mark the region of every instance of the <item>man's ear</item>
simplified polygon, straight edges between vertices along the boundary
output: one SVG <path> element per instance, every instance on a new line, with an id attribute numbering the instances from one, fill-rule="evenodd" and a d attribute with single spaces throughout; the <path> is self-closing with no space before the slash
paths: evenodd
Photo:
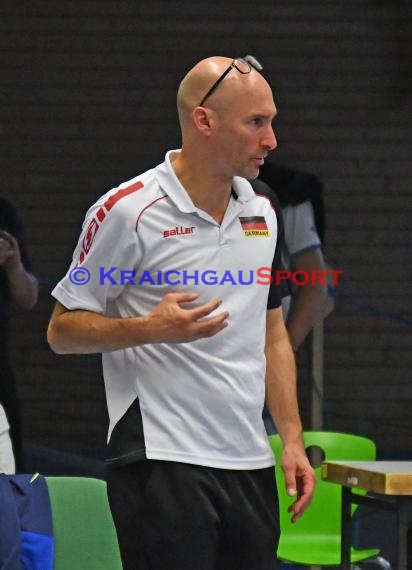
<path id="1" fill-rule="evenodd" d="M 202 107 L 196 107 L 192 113 L 192 119 L 195 127 L 205 135 L 210 135 L 215 123 L 215 113 L 210 109 Z"/>

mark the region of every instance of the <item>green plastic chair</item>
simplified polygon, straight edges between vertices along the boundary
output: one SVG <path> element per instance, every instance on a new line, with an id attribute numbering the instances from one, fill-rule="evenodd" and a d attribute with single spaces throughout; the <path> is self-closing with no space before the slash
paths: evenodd
<path id="1" fill-rule="evenodd" d="M 122 570 L 122 566 L 115 528 L 109 507 L 106 490 L 106 483 L 101 480 L 83 477 L 46 477 L 51 503 L 55 548 L 55 555 L 54 570 Z"/>
<path id="2" fill-rule="evenodd" d="M 276 462 L 275 472 L 279 496 L 281 536 L 277 555 L 280 560 L 305 566 L 340 566 L 341 530 L 341 489 L 339 485 L 323 481 L 321 475 L 321 466 L 315 467 L 317 485 L 313 500 L 310 506 L 303 516 L 295 523 L 290 522 L 291 514 L 286 511 L 294 499 L 288 496 L 285 489 L 284 475 L 280 466 L 280 461 L 282 446 L 279 435 L 275 434 L 268 437 L 275 456 Z M 376 460 L 376 447 L 373 441 L 364 437 L 344 433 L 313 431 L 306 431 L 304 435 L 305 446 L 308 452 L 308 448 L 321 449 L 325 460 Z M 385 559 L 378 557 L 379 549 L 360 549 L 351 548 L 351 564 L 372 559 L 384 568 L 390 568 L 390 564 Z M 364 490 L 359 493 L 365 494 Z M 352 512 L 356 510 L 356 505 Z"/>

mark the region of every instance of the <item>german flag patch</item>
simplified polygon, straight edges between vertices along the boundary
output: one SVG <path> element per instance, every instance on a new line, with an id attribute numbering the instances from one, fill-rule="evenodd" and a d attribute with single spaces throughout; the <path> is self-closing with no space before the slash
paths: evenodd
<path id="1" fill-rule="evenodd" d="M 250 237 L 269 237 L 270 233 L 266 222 L 264 216 L 252 216 L 250 217 L 239 217 L 240 222 L 245 236 Z"/>

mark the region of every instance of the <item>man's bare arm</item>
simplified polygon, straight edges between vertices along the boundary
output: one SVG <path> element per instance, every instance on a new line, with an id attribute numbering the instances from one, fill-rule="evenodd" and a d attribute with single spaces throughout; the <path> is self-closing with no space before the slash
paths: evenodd
<path id="1" fill-rule="evenodd" d="M 190 293 L 168 293 L 149 315 L 126 318 L 113 318 L 93 312 L 82 310 L 68 310 L 58 302 L 50 319 L 47 336 L 51 349 L 60 354 L 77 353 L 96 353 L 107 352 L 150 343 L 183 343 L 215 335 L 227 326 L 228 312 L 222 312 L 214 316 L 209 315 L 221 305 L 220 300 L 213 300 L 205 304 L 192 308 L 186 306 L 196 300 L 197 295 Z"/>
<path id="2" fill-rule="evenodd" d="M 284 448 L 281 465 L 285 475 L 285 480 L 288 494 L 293 495 L 297 493 L 297 497 L 289 510 L 293 512 L 292 521 L 296 521 L 303 513 L 310 504 L 315 484 L 315 476 L 306 455 L 302 435 L 302 426 L 298 408 L 296 384 L 296 372 L 294 356 L 283 320 L 282 310 L 278 308 L 269 310 L 267 314 L 267 321 L 266 344 L 265 350 L 267 363 L 266 380 L 266 404 L 271 414 L 283 443 Z"/>

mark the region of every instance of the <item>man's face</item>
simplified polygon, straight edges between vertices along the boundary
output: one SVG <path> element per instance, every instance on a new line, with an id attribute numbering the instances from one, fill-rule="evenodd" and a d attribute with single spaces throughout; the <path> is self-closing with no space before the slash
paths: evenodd
<path id="1" fill-rule="evenodd" d="M 253 90 L 246 90 L 238 95 L 224 111 L 219 114 L 219 124 L 216 134 L 215 140 L 217 152 L 217 161 L 224 170 L 225 175 L 232 176 L 240 176 L 250 179 L 255 179 L 259 174 L 259 170 L 269 152 L 277 147 L 277 143 L 272 126 L 272 121 L 277 113 L 270 87 L 266 83 Z"/>

